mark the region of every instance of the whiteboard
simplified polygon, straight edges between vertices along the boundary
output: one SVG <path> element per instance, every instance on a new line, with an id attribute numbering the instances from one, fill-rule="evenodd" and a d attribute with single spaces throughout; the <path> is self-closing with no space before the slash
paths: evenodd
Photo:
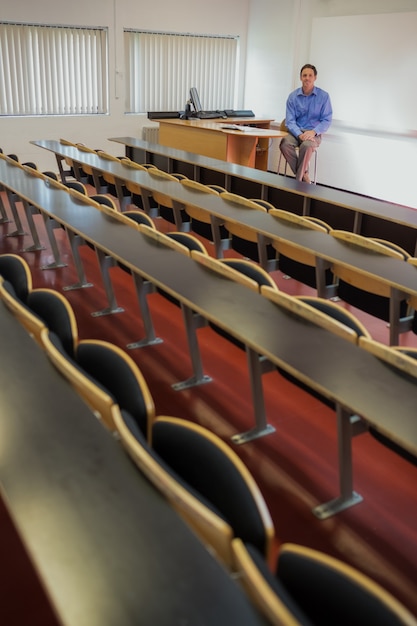
<path id="1" fill-rule="evenodd" d="M 329 17 L 313 19 L 310 55 L 311 61 L 318 69 L 317 85 L 329 92 L 333 107 L 333 118 L 348 125 L 385 131 L 404 132 L 417 129 L 417 12 Z"/>

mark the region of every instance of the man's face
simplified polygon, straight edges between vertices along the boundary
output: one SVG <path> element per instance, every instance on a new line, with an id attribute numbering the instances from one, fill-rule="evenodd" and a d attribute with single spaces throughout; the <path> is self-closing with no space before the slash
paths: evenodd
<path id="1" fill-rule="evenodd" d="M 313 90 L 316 77 L 313 70 L 309 68 L 304 68 L 300 75 L 300 79 L 302 83 L 302 88 L 304 93 L 308 93 L 312 91 Z"/>

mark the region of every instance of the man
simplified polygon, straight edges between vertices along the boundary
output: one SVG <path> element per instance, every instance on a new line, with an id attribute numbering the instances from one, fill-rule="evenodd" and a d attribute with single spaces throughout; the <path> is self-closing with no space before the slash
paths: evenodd
<path id="1" fill-rule="evenodd" d="M 332 121 L 332 108 L 329 93 L 315 86 L 317 71 L 315 65 L 307 64 L 301 68 L 300 75 L 302 86 L 293 91 L 288 97 L 286 105 L 286 116 L 285 123 L 290 133 L 281 140 L 280 149 L 288 164 L 298 180 L 310 183 L 309 170 L 309 164 L 312 154 L 319 146 L 321 142 L 321 135 L 327 131 Z"/>

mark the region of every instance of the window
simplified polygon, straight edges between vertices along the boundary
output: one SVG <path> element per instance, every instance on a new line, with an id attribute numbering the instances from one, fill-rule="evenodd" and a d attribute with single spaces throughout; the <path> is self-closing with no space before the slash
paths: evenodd
<path id="1" fill-rule="evenodd" d="M 229 109 L 234 108 L 237 90 L 238 60 L 239 37 L 162 33 L 125 30 L 125 56 L 127 65 L 126 74 L 126 96 L 125 111 L 129 113 L 143 113 L 148 111 L 183 110 L 188 99 L 190 87 L 197 87 L 205 110 Z"/>
<path id="2" fill-rule="evenodd" d="M 0 23 L 0 66 L 3 70 L 0 74 L 0 115 L 6 116 L 41 115 L 79 115 L 108 113 L 107 78 L 107 31 L 99 28 L 87 28 Z"/>

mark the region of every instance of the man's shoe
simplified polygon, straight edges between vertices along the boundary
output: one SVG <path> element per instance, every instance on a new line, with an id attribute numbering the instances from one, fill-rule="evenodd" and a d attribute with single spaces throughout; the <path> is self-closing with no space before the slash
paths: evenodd
<path id="1" fill-rule="evenodd" d="M 311 180 L 308 173 L 306 172 L 303 177 L 303 182 L 305 182 L 309 184 L 311 184 Z"/>

